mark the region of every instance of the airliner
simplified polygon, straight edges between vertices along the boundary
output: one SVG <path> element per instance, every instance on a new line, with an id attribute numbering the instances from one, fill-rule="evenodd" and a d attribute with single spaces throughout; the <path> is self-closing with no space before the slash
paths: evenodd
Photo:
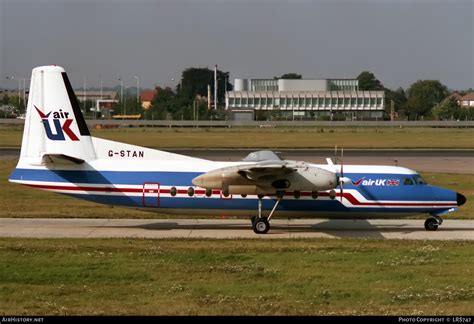
<path id="1" fill-rule="evenodd" d="M 248 216 L 255 234 L 266 234 L 270 229 L 270 222 L 273 216 L 289 217 L 351 218 L 358 219 L 399 217 L 423 214 L 427 216 L 424 226 L 427 231 L 434 231 L 443 223 L 442 215 L 455 211 L 466 202 L 465 196 L 452 190 L 430 185 L 415 171 L 398 166 L 344 165 L 341 158 L 333 160 L 328 158 L 325 165 L 282 159 L 272 151 L 256 151 L 239 161 L 229 162 L 207 160 L 98 138 L 91 136 L 65 70 L 57 65 L 33 68 L 20 157 L 17 165 L 8 181 L 98 203 L 134 208 L 154 212 L 176 214 Z"/>

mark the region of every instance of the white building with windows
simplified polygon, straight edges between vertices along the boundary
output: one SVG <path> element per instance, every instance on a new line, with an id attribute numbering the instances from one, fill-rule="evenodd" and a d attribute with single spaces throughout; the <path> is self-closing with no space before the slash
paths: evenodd
<path id="1" fill-rule="evenodd" d="M 306 118 L 317 119 L 324 115 L 331 119 L 336 115 L 340 118 L 350 119 L 359 118 L 375 119 L 383 117 L 384 105 L 384 91 L 359 91 L 358 86 L 358 79 L 281 79 L 277 80 L 269 79 L 235 79 L 234 90 L 226 92 L 226 109 L 230 111 L 235 119 L 241 119 L 239 116 L 260 110 L 267 111 L 279 111 L 282 116 L 302 116 Z"/>

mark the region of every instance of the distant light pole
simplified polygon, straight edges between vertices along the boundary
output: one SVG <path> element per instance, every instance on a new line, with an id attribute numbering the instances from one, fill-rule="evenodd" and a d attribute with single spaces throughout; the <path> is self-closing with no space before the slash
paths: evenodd
<path id="1" fill-rule="evenodd" d="M 83 87 L 83 114 L 85 117 L 86 109 L 86 77 L 84 74 Z"/>
<path id="2" fill-rule="evenodd" d="M 120 97 L 121 111 L 122 115 L 124 114 L 123 109 L 123 82 L 122 78 L 117 79 L 120 81 L 120 89 L 121 93 Z"/>
<path id="3" fill-rule="evenodd" d="M 137 111 L 141 110 L 140 109 L 139 88 L 139 77 L 136 75 L 132 76 L 136 79 L 137 83 Z"/>
<path id="4" fill-rule="evenodd" d="M 103 82 L 102 77 L 103 76 L 99 75 L 100 79 L 100 97 L 102 101 L 103 99 Z"/>
<path id="5" fill-rule="evenodd" d="M 218 101 L 217 96 L 218 96 L 217 81 L 217 64 L 215 65 L 214 74 L 214 110 L 217 110 Z"/>
<path id="6" fill-rule="evenodd" d="M 99 76 L 100 78 L 100 100 L 102 103 L 103 97 L 103 81 L 101 73 Z M 96 107 L 94 115 L 94 119 L 96 119 L 100 110 L 100 102 L 98 105 L 96 100 Z"/>
<path id="7" fill-rule="evenodd" d="M 23 81 L 23 100 L 25 108 L 25 112 L 26 110 L 27 105 L 26 96 L 26 80 L 32 80 L 29 78 L 24 78 L 22 79 Z"/>

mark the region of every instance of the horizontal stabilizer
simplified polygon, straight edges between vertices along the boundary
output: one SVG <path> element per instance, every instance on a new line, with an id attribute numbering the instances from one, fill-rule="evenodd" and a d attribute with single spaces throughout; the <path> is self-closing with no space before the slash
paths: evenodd
<path id="1" fill-rule="evenodd" d="M 42 156 L 42 160 L 43 164 L 52 164 L 71 165 L 76 165 L 84 163 L 84 160 L 79 158 L 63 154 L 45 154 Z"/>

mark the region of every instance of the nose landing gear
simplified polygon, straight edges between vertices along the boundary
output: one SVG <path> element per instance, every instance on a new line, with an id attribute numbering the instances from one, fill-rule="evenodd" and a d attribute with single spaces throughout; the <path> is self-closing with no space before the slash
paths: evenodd
<path id="1" fill-rule="evenodd" d="M 443 223 L 443 219 L 439 216 L 434 216 L 429 218 L 425 221 L 424 226 L 427 231 L 436 231 L 441 224 Z"/>

